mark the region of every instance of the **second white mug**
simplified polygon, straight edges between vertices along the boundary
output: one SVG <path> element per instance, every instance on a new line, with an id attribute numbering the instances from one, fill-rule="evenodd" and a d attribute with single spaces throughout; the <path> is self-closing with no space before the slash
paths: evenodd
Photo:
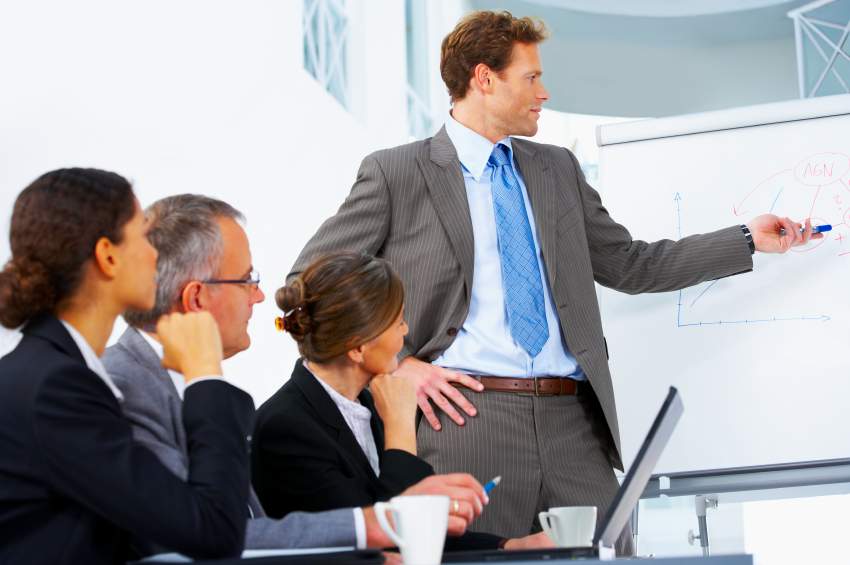
<path id="1" fill-rule="evenodd" d="M 539 521 L 544 531 L 558 547 L 591 547 L 596 525 L 597 508 L 593 506 L 577 506 L 575 507 L 553 507 L 547 512 L 539 512 Z"/>
<path id="2" fill-rule="evenodd" d="M 379 502 L 375 504 L 374 511 L 380 526 L 400 550 L 405 565 L 440 565 L 447 528 L 449 511 L 449 497 L 437 495 L 414 495 L 412 496 L 398 496 L 391 499 L 389 503 Z M 392 512 L 395 530 L 390 525 L 386 516 L 387 511 Z"/>

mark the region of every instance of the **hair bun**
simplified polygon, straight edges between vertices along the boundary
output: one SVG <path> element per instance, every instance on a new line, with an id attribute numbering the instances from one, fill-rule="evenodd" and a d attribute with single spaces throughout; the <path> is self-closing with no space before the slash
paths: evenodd
<path id="1" fill-rule="evenodd" d="M 49 270 L 41 263 L 25 257 L 19 257 L 9 260 L 0 274 L 0 323 L 9 328 L 14 328 L 20 326 L 33 316 L 39 313 L 52 310 L 56 304 L 56 291 L 52 283 Z"/>
<path id="2" fill-rule="evenodd" d="M 305 285 L 299 276 L 290 284 L 278 289 L 275 294 L 275 299 L 278 306 L 284 313 L 283 318 L 283 329 L 299 342 L 312 330 L 312 320 L 308 311 Z"/>

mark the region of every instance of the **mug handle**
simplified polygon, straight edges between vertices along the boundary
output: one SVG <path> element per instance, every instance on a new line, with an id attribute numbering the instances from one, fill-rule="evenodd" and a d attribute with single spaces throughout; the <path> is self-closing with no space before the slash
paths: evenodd
<path id="1" fill-rule="evenodd" d="M 402 549 L 404 543 L 398 534 L 394 531 L 386 517 L 386 510 L 392 510 L 392 505 L 384 502 L 378 502 L 373 507 L 377 520 L 381 528 L 399 549 Z"/>
<path id="2" fill-rule="evenodd" d="M 550 521 L 553 520 L 557 520 L 558 516 L 549 512 L 544 511 L 539 513 L 538 518 L 540 523 L 543 530 L 550 539 L 557 544 L 556 537 L 552 528 Z"/>

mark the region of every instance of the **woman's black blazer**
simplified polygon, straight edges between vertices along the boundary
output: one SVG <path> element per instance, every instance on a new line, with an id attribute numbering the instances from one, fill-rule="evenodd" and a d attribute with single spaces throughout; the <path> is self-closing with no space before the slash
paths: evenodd
<path id="1" fill-rule="evenodd" d="M 268 516 L 280 518 L 293 511 L 321 511 L 347 507 L 364 507 L 390 498 L 435 472 L 429 464 L 410 453 L 400 450 L 384 450 L 384 430 L 370 393 L 365 389 L 357 399 L 372 412 L 371 426 L 380 461 L 380 477 L 375 474 L 367 458 L 334 402 L 321 385 L 299 360 L 294 368 L 291 379 L 258 409 L 252 443 L 252 478 L 254 487 Z"/>
<path id="2" fill-rule="evenodd" d="M 299 360 L 296 364 L 290 380 L 258 409 L 251 449 L 253 486 L 269 516 L 280 518 L 293 511 L 322 511 L 347 507 L 364 507 L 390 499 L 434 472 L 432 467 L 422 459 L 402 450 L 384 450 L 384 430 L 370 393 L 365 389 L 358 397 L 359 401 L 372 412 L 371 426 L 380 460 L 380 476 L 376 476 L 364 453 L 334 402 L 321 385 Z M 447 540 L 446 549 L 477 549 L 497 547 L 502 538 L 488 534 L 469 533 L 459 538 Z"/>
<path id="3" fill-rule="evenodd" d="M 187 388 L 183 408 L 192 471 L 186 483 L 166 468 L 150 450 L 134 442 L 130 423 L 123 417 L 119 402 L 107 386 L 86 364 L 71 335 L 56 317 L 45 315 L 29 322 L 17 347 L 0 360 L 0 563 L 54 564 L 61 563 L 121 563 L 137 555 L 131 550 L 130 537 L 152 540 L 161 546 L 196 557 L 221 557 L 239 554 L 243 545 L 249 482 L 246 436 L 254 409 L 249 395 L 222 381 L 201 382 Z"/>

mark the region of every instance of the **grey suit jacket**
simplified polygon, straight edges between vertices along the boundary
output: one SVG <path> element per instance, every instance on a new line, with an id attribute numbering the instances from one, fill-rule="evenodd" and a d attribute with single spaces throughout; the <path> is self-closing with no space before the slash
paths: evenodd
<path id="1" fill-rule="evenodd" d="M 131 422 L 135 439 L 155 453 L 171 471 L 185 480 L 188 475 L 188 453 L 182 420 L 181 399 L 168 373 L 162 366 L 159 357 L 135 328 L 128 328 L 116 344 L 108 348 L 103 357 L 105 367 L 124 396 L 122 411 Z M 356 546 L 354 514 L 351 508 L 318 513 L 294 512 L 279 520 L 267 518 L 252 488 L 248 502 L 254 517 L 247 522 L 245 548 L 250 549 Z"/>
<path id="2" fill-rule="evenodd" d="M 633 239 L 627 229 L 613 220 L 601 203 L 599 194 L 587 184 L 574 156 L 565 148 L 513 138 L 514 154 L 528 191 L 552 296 L 566 342 L 588 377 L 610 431 L 610 455 L 615 466 L 622 468 L 617 414 L 594 282 L 628 293 L 672 291 L 705 281 L 752 270 L 752 257 L 741 229 L 735 225 L 712 233 L 650 243 Z M 335 216 L 324 222 L 297 259 L 290 276 L 302 271 L 317 255 L 332 251 L 357 249 L 388 259 L 404 281 L 406 292 L 406 315 L 410 329 L 403 353 L 431 362 L 450 346 L 468 313 L 473 275 L 473 230 L 461 167 L 455 148 L 443 127 L 434 137 L 373 153 L 363 160 L 354 186 Z"/>

